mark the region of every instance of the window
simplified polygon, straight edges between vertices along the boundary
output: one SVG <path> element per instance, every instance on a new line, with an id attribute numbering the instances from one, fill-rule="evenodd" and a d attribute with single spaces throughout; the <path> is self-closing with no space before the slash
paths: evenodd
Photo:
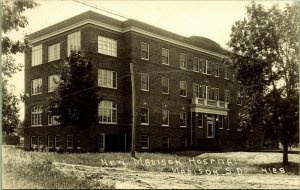
<path id="1" fill-rule="evenodd" d="M 199 128 L 203 128 L 203 115 L 204 114 L 200 113 L 198 115 L 198 126 Z"/>
<path id="2" fill-rule="evenodd" d="M 142 42 L 141 43 L 141 59 L 148 60 L 149 60 L 149 44 Z"/>
<path id="3" fill-rule="evenodd" d="M 187 96 L 187 83 L 184 81 L 180 81 L 180 96 L 185 97 Z"/>
<path id="4" fill-rule="evenodd" d="M 32 107 L 31 112 L 31 126 L 41 126 L 42 124 L 41 120 L 42 110 L 41 106 L 37 105 L 39 106 L 36 106 Z"/>
<path id="5" fill-rule="evenodd" d="M 228 116 L 226 117 L 225 118 L 227 126 L 227 130 L 230 130 L 230 126 L 229 117 Z"/>
<path id="6" fill-rule="evenodd" d="M 214 91 L 214 95 L 215 97 L 214 96 L 215 100 L 219 100 L 219 88 L 214 88 L 213 91 Z"/>
<path id="7" fill-rule="evenodd" d="M 141 73 L 141 90 L 144 91 L 149 91 L 149 75 L 147 74 Z"/>
<path id="8" fill-rule="evenodd" d="M 161 140 L 163 141 L 161 141 L 162 145 L 161 143 L 162 148 L 169 148 L 169 137 L 163 136 Z"/>
<path id="9" fill-rule="evenodd" d="M 52 92 L 57 88 L 60 81 L 60 76 L 56 74 L 54 75 L 52 75 L 48 76 L 48 92 Z"/>
<path id="10" fill-rule="evenodd" d="M 169 50 L 167 49 L 162 48 L 162 64 L 169 65 Z"/>
<path id="11" fill-rule="evenodd" d="M 209 99 L 210 100 L 218 100 L 219 98 L 219 89 L 217 88 L 213 88 L 209 86 L 202 85 L 202 97 L 205 98 Z"/>
<path id="12" fill-rule="evenodd" d="M 149 125 L 149 109 L 147 108 L 141 108 L 141 124 L 144 125 Z"/>
<path id="13" fill-rule="evenodd" d="M 42 45 L 40 45 L 32 47 L 32 66 L 34 66 L 42 64 Z"/>
<path id="14" fill-rule="evenodd" d="M 31 136 L 31 148 L 35 148 L 34 147 L 36 144 L 36 137 L 35 136 Z"/>
<path id="15" fill-rule="evenodd" d="M 162 93 L 165 94 L 169 94 L 169 79 L 167 78 L 162 77 Z"/>
<path id="16" fill-rule="evenodd" d="M 242 101 L 241 94 L 239 91 L 237 94 L 237 105 L 242 105 Z"/>
<path id="17" fill-rule="evenodd" d="M 38 136 L 37 140 L 37 144 L 38 146 L 42 145 L 42 137 L 40 136 Z"/>
<path id="18" fill-rule="evenodd" d="M 73 147 L 73 135 L 67 135 L 66 143 L 67 145 L 67 149 L 72 149 Z"/>
<path id="19" fill-rule="evenodd" d="M 55 148 L 60 148 L 60 137 L 61 136 L 57 135 L 55 137 Z"/>
<path id="20" fill-rule="evenodd" d="M 198 57 L 194 57 L 193 62 L 193 71 L 198 72 L 199 72 L 200 67 L 199 64 L 199 58 Z"/>
<path id="21" fill-rule="evenodd" d="M 54 140 L 52 135 L 49 135 L 48 138 L 48 146 L 47 144 L 48 148 L 53 148 L 54 146 Z"/>
<path id="22" fill-rule="evenodd" d="M 117 122 L 117 104 L 111 101 L 105 100 L 102 101 L 101 100 L 98 108 L 99 122 L 100 123 L 111 123 L 116 124 Z"/>
<path id="23" fill-rule="evenodd" d="M 214 75 L 217 77 L 219 77 L 219 63 L 214 63 Z"/>
<path id="24" fill-rule="evenodd" d="M 230 102 L 230 91 L 229 90 L 225 90 L 225 102 L 229 102 L 228 103 Z"/>
<path id="25" fill-rule="evenodd" d="M 180 68 L 185 69 L 187 68 L 187 58 L 186 54 L 180 53 Z"/>
<path id="26" fill-rule="evenodd" d="M 199 85 L 194 83 L 193 84 L 193 97 L 199 97 Z"/>
<path id="27" fill-rule="evenodd" d="M 219 129 L 223 129 L 224 125 L 224 116 L 219 116 Z"/>
<path id="28" fill-rule="evenodd" d="M 99 147 L 101 152 L 104 152 L 105 146 L 105 134 L 103 133 L 101 133 L 99 137 Z"/>
<path id="29" fill-rule="evenodd" d="M 163 110 L 162 113 L 162 125 L 165 126 L 169 126 L 169 111 L 167 110 Z"/>
<path id="30" fill-rule="evenodd" d="M 80 31 L 79 31 L 72 33 L 68 35 L 67 51 L 67 52 L 68 57 L 71 53 L 71 51 L 79 51 L 81 48 L 81 35 Z"/>
<path id="31" fill-rule="evenodd" d="M 59 43 L 52 45 L 48 46 L 48 62 L 60 59 L 60 43 Z"/>
<path id="32" fill-rule="evenodd" d="M 181 112 L 180 115 L 180 127 L 186 127 L 186 112 Z"/>
<path id="33" fill-rule="evenodd" d="M 57 122 L 58 116 L 53 116 L 51 112 L 49 112 L 48 115 L 48 125 L 51 125 L 49 126 L 54 125 L 59 125 L 59 124 L 58 120 Z"/>
<path id="34" fill-rule="evenodd" d="M 211 69 L 212 65 L 213 64 L 209 61 L 205 60 L 201 60 L 202 68 L 202 72 L 203 74 L 207 74 L 210 75 L 212 71 L 212 67 Z"/>
<path id="35" fill-rule="evenodd" d="M 111 56 L 117 57 L 117 40 L 111 39 L 112 38 L 107 38 L 103 36 L 98 36 L 98 53 L 99 53 Z"/>
<path id="36" fill-rule="evenodd" d="M 141 149 L 149 149 L 149 136 L 141 136 Z"/>
<path id="37" fill-rule="evenodd" d="M 42 94 L 42 78 L 37 78 L 39 79 L 35 79 L 31 81 L 31 94 L 33 95 Z"/>
<path id="38" fill-rule="evenodd" d="M 188 145 L 188 141 L 187 137 L 182 137 L 181 140 L 181 146 L 182 148 L 186 148 Z"/>
<path id="39" fill-rule="evenodd" d="M 225 79 L 229 79 L 229 70 L 228 66 L 225 66 L 224 71 L 225 69 Z"/>
<path id="40" fill-rule="evenodd" d="M 81 146 L 80 148 L 80 136 L 81 135 L 77 134 L 76 139 L 76 146 L 77 150 L 80 150 Z"/>
<path id="41" fill-rule="evenodd" d="M 117 72 L 103 69 L 98 69 L 98 86 L 106 88 L 110 88 L 117 89 Z"/>

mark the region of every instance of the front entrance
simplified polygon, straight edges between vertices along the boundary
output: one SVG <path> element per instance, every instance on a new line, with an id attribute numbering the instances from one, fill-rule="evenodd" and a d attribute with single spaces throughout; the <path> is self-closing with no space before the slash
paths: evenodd
<path id="1" fill-rule="evenodd" d="M 208 115 L 207 118 L 207 138 L 214 138 L 215 136 L 215 120 L 213 115 Z"/>

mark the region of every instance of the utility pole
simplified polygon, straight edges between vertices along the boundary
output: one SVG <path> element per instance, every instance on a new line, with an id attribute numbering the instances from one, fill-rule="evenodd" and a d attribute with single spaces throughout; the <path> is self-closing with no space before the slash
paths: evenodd
<path id="1" fill-rule="evenodd" d="M 135 114 L 136 110 L 135 112 L 135 83 L 133 69 L 133 65 L 134 64 L 130 63 L 130 69 L 131 79 L 132 95 L 132 136 L 131 140 L 132 138 L 131 145 L 131 155 L 134 159 L 136 157 L 135 152 L 135 146 L 136 148 L 135 139 L 136 123 Z"/>

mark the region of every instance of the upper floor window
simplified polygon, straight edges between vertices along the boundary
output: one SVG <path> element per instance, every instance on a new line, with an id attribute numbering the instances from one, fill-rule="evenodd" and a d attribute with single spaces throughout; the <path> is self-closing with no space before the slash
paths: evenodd
<path id="1" fill-rule="evenodd" d="M 69 56 L 72 50 L 75 51 L 79 51 L 81 48 L 81 35 L 80 31 L 79 31 L 72 33 L 68 35 L 67 51 L 67 55 Z"/>
<path id="2" fill-rule="evenodd" d="M 147 74 L 141 73 L 141 90 L 145 91 L 149 91 L 149 75 Z"/>
<path id="3" fill-rule="evenodd" d="M 225 102 L 229 102 L 228 103 L 230 102 L 230 91 L 229 90 L 225 90 Z"/>
<path id="4" fill-rule="evenodd" d="M 141 124 L 144 125 L 149 125 L 149 109 L 147 108 L 141 108 Z"/>
<path id="5" fill-rule="evenodd" d="M 60 59 L 60 43 L 56 43 L 58 44 L 55 44 L 48 46 L 48 62 Z"/>
<path id="6" fill-rule="evenodd" d="M 214 75 L 217 77 L 219 77 L 219 63 L 214 63 Z"/>
<path id="7" fill-rule="evenodd" d="M 199 85 L 194 83 L 193 84 L 193 97 L 199 97 Z"/>
<path id="8" fill-rule="evenodd" d="M 103 69 L 98 69 L 98 86 L 106 88 L 111 88 L 116 89 L 117 87 L 117 72 Z"/>
<path id="9" fill-rule="evenodd" d="M 225 79 L 229 79 L 229 75 L 230 75 L 229 71 L 229 67 L 227 66 L 226 65 L 224 69 L 225 73 Z"/>
<path id="10" fill-rule="evenodd" d="M 169 65 L 169 50 L 167 49 L 162 48 L 162 64 Z"/>
<path id="11" fill-rule="evenodd" d="M 199 63 L 199 58 L 198 57 L 194 57 L 193 62 L 193 71 L 198 72 L 199 72 L 200 68 Z"/>
<path id="12" fill-rule="evenodd" d="M 33 46 L 32 49 L 32 66 L 34 66 L 42 64 L 42 45 L 36 45 L 38 46 Z"/>
<path id="13" fill-rule="evenodd" d="M 101 36 L 98 36 L 98 53 L 99 53 L 112 56 L 117 57 L 117 40 L 116 40 L 109 38 Z"/>
<path id="14" fill-rule="evenodd" d="M 41 118 L 42 116 L 42 107 L 39 105 L 32 107 L 31 112 L 31 126 L 41 126 L 42 124 Z"/>
<path id="15" fill-rule="evenodd" d="M 31 94 L 34 95 L 38 94 L 42 94 L 42 78 L 37 78 L 39 79 L 35 79 L 31 81 Z"/>
<path id="16" fill-rule="evenodd" d="M 98 108 L 99 123 L 117 123 L 117 104 L 111 101 L 105 100 L 101 101 L 100 102 Z"/>
<path id="17" fill-rule="evenodd" d="M 165 126 L 169 126 L 169 110 L 165 110 L 165 108 L 162 112 L 162 125 Z"/>
<path id="18" fill-rule="evenodd" d="M 185 97 L 187 96 L 187 83 L 184 81 L 180 81 L 180 96 Z"/>
<path id="19" fill-rule="evenodd" d="M 181 112 L 180 115 L 180 127 L 186 127 L 187 126 L 186 123 L 187 119 L 186 121 L 187 117 L 186 119 L 186 112 Z"/>
<path id="20" fill-rule="evenodd" d="M 149 44 L 142 42 L 141 43 L 141 59 L 148 60 L 149 60 Z"/>
<path id="21" fill-rule="evenodd" d="M 169 79 L 167 78 L 162 77 L 162 93 L 165 94 L 169 94 Z"/>
<path id="22" fill-rule="evenodd" d="M 211 62 L 206 60 L 203 60 L 201 61 L 202 65 L 202 72 L 203 74 L 207 74 L 210 75 L 212 71 L 212 63 Z"/>
<path id="23" fill-rule="evenodd" d="M 187 68 L 187 55 L 182 53 L 180 53 L 180 68 L 185 69 Z"/>
<path id="24" fill-rule="evenodd" d="M 48 92 L 53 92 L 58 86 L 60 79 L 60 75 L 56 74 L 54 75 L 52 75 L 48 76 Z"/>

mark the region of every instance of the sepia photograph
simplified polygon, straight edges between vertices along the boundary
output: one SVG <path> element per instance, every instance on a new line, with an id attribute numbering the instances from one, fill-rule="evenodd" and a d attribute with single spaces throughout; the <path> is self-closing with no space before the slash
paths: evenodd
<path id="1" fill-rule="evenodd" d="M 3 189 L 300 189 L 299 169 L 300 160 L 299 133 L 299 71 L 300 1 L 266 1 L 142 0 L 1 0 L 1 23 L 2 31 L 1 66 L 2 104 L 1 111 L 2 143 L 2 175 L 1 184 Z"/>

